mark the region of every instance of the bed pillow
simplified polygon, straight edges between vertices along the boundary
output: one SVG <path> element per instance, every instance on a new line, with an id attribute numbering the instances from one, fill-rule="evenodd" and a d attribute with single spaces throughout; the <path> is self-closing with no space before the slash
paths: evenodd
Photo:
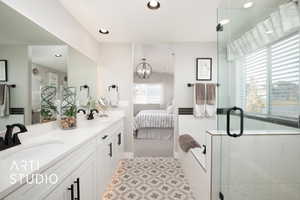
<path id="1" fill-rule="evenodd" d="M 168 106 L 166 110 L 168 114 L 173 114 L 174 112 L 174 107 L 175 106 L 172 105 Z"/>

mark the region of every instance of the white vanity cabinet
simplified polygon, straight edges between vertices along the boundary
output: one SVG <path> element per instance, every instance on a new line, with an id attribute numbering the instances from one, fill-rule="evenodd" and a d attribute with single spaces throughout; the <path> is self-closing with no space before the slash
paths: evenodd
<path id="1" fill-rule="evenodd" d="M 74 173 L 67 178 L 44 199 L 49 200 L 73 200 L 88 199 L 86 200 L 92 199 L 90 200 L 95 199 L 96 195 L 96 175 L 95 177 L 96 171 L 96 164 L 95 153 L 93 153 L 78 169 L 74 171 Z"/>
<path id="2" fill-rule="evenodd" d="M 115 149 L 116 159 L 114 160 L 118 160 L 122 159 L 124 151 L 124 135 L 123 126 L 119 126 L 117 130 L 116 130 L 114 134 L 115 134 L 115 139 L 114 143 L 115 145 Z"/>
<path id="3" fill-rule="evenodd" d="M 100 138 L 97 139 L 97 153 L 96 151 L 97 159 L 96 171 L 97 175 L 97 199 L 101 199 L 102 195 L 105 190 L 110 178 L 112 174 L 113 161 L 111 153 L 112 149 L 112 140 L 108 133 L 106 134 Z"/>
<path id="4" fill-rule="evenodd" d="M 55 184 L 46 183 L 40 184 L 24 184 L 5 197 L 0 199 L 3 200 L 51 200 L 101 200 L 102 195 L 110 181 L 117 164 L 123 153 L 123 120 L 119 120 L 104 130 L 98 133 L 96 137 L 92 137 L 89 141 L 84 142 L 67 155 L 43 171 L 38 173 L 45 175 L 55 174 L 58 178 L 58 182 Z"/>
<path id="5" fill-rule="evenodd" d="M 73 183 L 73 179 L 69 178 L 68 178 L 62 183 L 46 197 L 45 200 L 70 200 L 71 198 L 71 194 L 70 192 L 71 186 Z"/>
<path id="6" fill-rule="evenodd" d="M 117 166 L 118 161 L 122 158 L 124 150 L 123 147 L 123 122 L 119 122 L 109 129 L 105 131 L 103 135 L 97 139 L 97 153 L 96 151 L 97 159 L 97 195 L 97 199 L 101 199 L 102 196 L 107 186 L 110 182 L 113 174 Z"/>

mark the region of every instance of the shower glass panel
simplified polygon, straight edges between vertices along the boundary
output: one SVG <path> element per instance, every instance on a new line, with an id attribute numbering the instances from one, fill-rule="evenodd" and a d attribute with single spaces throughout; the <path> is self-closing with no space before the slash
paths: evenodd
<path id="1" fill-rule="evenodd" d="M 300 199 L 300 131 L 299 127 L 300 105 L 300 19 L 298 3 L 293 2 L 280 3 L 269 9 L 256 7 L 245 9 L 224 8 L 218 10 L 218 90 L 218 130 L 211 133 L 216 136 L 218 145 L 214 150 L 218 158 L 213 167 L 213 178 L 212 199 L 242 200 L 293 200 Z"/>

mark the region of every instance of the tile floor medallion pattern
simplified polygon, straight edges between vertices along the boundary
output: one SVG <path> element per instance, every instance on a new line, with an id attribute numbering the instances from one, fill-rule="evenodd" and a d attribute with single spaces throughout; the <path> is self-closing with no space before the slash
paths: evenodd
<path id="1" fill-rule="evenodd" d="M 103 196 L 103 200 L 195 200 L 190 187 L 178 160 L 173 158 L 136 158 L 134 159 L 129 159 L 121 160 L 110 185 L 108 187 Z"/>

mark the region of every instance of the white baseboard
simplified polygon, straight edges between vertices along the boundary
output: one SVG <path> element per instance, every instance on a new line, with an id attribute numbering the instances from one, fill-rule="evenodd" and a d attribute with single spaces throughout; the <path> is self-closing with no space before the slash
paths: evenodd
<path id="1" fill-rule="evenodd" d="M 134 158 L 134 153 L 132 152 L 124 152 L 123 155 L 124 160 L 125 159 Z"/>

